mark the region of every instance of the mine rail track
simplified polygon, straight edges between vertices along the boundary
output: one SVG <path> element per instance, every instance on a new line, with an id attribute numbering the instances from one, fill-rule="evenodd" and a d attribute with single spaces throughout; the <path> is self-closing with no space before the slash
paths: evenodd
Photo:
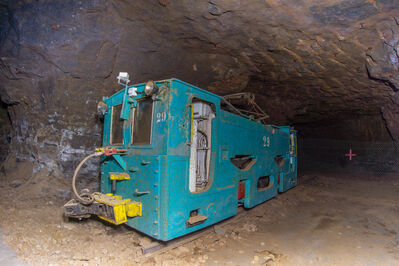
<path id="1" fill-rule="evenodd" d="M 208 235 L 215 231 L 215 226 L 219 226 L 223 228 L 233 222 L 237 222 L 246 216 L 244 215 L 247 211 L 241 205 L 238 210 L 236 215 L 232 217 L 210 226 L 199 230 L 184 236 L 168 241 L 169 242 L 156 241 L 146 246 L 143 246 L 142 249 L 143 255 L 146 257 L 150 257 L 156 255 L 162 254 L 166 252 L 177 248 L 181 246 L 196 240 L 206 235 Z"/>

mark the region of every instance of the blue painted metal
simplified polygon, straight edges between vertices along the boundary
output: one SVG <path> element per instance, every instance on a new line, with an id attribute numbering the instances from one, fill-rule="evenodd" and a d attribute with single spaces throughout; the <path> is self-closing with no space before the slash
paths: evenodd
<path id="1" fill-rule="evenodd" d="M 127 169 L 127 166 L 125 161 L 124 160 L 121 156 L 122 155 L 115 154 L 113 155 L 112 156 L 123 170 L 124 171 L 128 170 Z"/>
<path id="2" fill-rule="evenodd" d="M 132 123 L 131 118 L 125 120 L 123 128 L 123 144 L 115 147 L 127 149 L 127 153 L 116 160 L 111 157 L 103 157 L 101 175 L 101 193 L 110 193 L 112 188 L 109 172 L 120 172 L 124 168 L 131 176 L 130 180 L 116 182 L 116 194 L 143 203 L 142 217 L 129 218 L 126 224 L 154 238 L 165 241 L 190 233 L 235 215 L 238 203 L 243 203 L 246 208 L 251 208 L 295 186 L 297 181 L 296 132 L 291 127 L 267 125 L 221 110 L 221 97 L 176 79 L 171 79 L 156 82 L 162 92 L 154 100 L 152 119 L 151 145 L 132 145 L 131 132 Z M 214 104 L 216 116 L 212 121 L 212 137 L 210 171 L 210 184 L 205 191 L 193 193 L 189 191 L 189 174 L 191 123 L 191 105 L 193 97 Z M 104 121 L 103 146 L 112 146 L 110 143 L 112 106 L 118 105 L 130 100 L 125 96 L 128 87 L 103 100 L 108 106 Z M 243 171 L 234 166 L 230 159 L 238 155 L 250 155 L 257 161 L 249 170 Z M 193 209 L 207 217 L 206 221 L 188 228 L 187 221 Z M 257 189 L 258 177 L 269 176 L 269 185 L 263 189 Z M 245 182 L 245 198 L 238 200 L 238 182 Z M 138 89 L 138 95 L 132 100 L 137 101 L 144 97 L 144 84 L 133 85 Z M 278 155 L 286 162 L 279 166 L 274 159 Z M 122 167 L 119 159 L 126 163 L 126 167 Z"/>
<path id="3" fill-rule="evenodd" d="M 131 101 L 128 100 L 128 85 L 125 85 L 124 93 L 122 103 L 122 108 L 120 116 L 121 119 L 126 120 L 128 119 L 130 106 Z"/>

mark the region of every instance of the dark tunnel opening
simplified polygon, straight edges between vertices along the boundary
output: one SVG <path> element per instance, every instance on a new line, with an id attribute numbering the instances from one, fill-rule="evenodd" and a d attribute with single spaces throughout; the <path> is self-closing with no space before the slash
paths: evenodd
<path id="1" fill-rule="evenodd" d="M 11 121 L 8 111 L 8 105 L 6 104 L 2 101 L 0 101 L 0 164 L 6 159 L 9 153 L 9 151 L 11 140 L 11 132 L 12 128 Z"/>
<path id="2" fill-rule="evenodd" d="M 299 168 L 302 174 L 317 173 L 340 173 L 338 174 L 352 173 L 382 176 L 386 175 L 397 174 L 399 161 L 399 152 L 391 135 L 381 114 L 369 115 L 351 115 L 339 119 L 333 118 L 327 121 L 320 121 L 296 124 L 295 127 L 299 132 L 298 145 L 299 161 Z M 350 153 L 355 154 L 350 157 Z"/>

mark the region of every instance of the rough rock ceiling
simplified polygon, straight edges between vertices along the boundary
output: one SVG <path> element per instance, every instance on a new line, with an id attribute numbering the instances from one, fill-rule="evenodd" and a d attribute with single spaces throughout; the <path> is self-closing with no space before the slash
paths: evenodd
<path id="1" fill-rule="evenodd" d="M 13 149 L 20 155 L 38 162 L 41 168 L 70 168 L 75 155 L 93 146 L 100 137 L 100 124 L 94 112 L 97 101 L 119 89 L 115 82 L 118 71 L 128 71 L 135 82 L 176 77 L 220 94 L 242 91 L 255 91 L 259 103 L 271 116 L 270 122 L 279 124 L 312 125 L 327 128 L 332 124 L 338 128 L 343 124 L 353 131 L 366 132 L 369 139 L 392 137 L 399 140 L 399 74 L 399 4 L 398 0 L 342 0 L 338 1 L 286 0 L 245 1 L 231 0 L 188 1 L 166 0 L 154 1 L 100 0 L 80 1 L 21 0 L 1 2 L 0 69 L 0 99 L 7 105 L 13 125 Z M 309 125 L 303 132 L 311 132 Z"/>

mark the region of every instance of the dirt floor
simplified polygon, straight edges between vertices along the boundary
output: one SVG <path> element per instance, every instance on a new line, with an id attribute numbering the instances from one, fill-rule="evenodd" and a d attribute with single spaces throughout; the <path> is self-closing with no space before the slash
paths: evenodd
<path id="1" fill-rule="evenodd" d="M 62 206 L 65 200 L 53 195 L 62 191 L 43 187 L 43 181 L 37 180 L 26 182 L 19 186 L 1 183 L 0 210 L 0 230 L 3 235 L 3 241 L 16 252 L 21 261 L 33 265 L 178 265 L 356 265 L 399 265 L 399 176 L 390 175 L 374 176 L 368 174 L 346 175 L 305 174 L 301 176 L 297 187 L 273 199 L 250 210 L 244 211 L 235 217 L 219 224 L 203 233 L 196 239 L 164 253 L 158 253 L 147 256 L 142 255 L 141 247 L 150 241 L 146 236 L 124 226 L 114 227 L 95 219 L 78 222 L 65 220 L 62 215 Z M 59 185 L 58 181 L 46 182 L 48 187 Z"/>

